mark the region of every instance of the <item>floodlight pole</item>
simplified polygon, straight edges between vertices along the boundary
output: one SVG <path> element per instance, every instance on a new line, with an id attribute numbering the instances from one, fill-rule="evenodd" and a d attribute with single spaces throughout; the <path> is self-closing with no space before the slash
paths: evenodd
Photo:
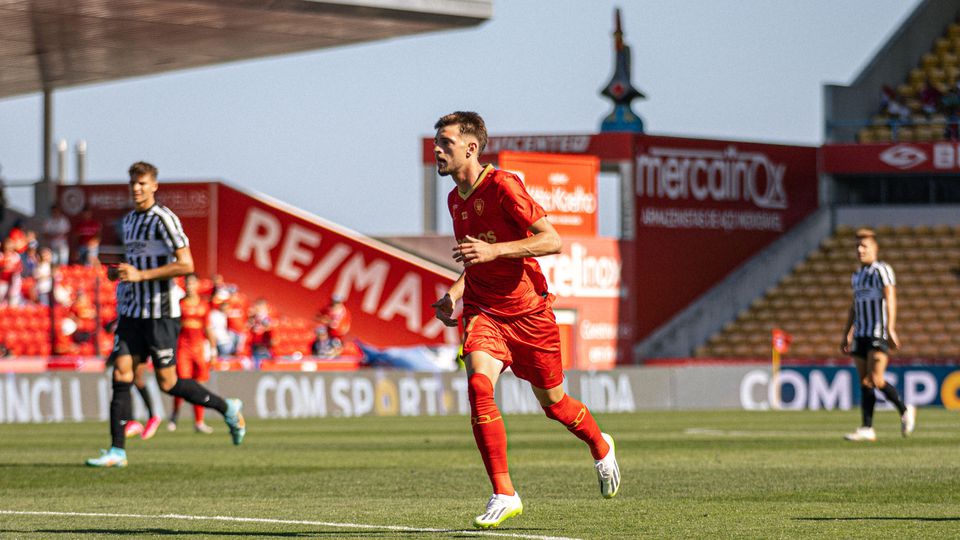
<path id="1" fill-rule="evenodd" d="M 38 218 L 48 217 L 50 213 L 50 207 L 55 199 L 55 190 L 53 182 L 53 154 L 54 150 L 53 101 L 53 87 L 43 87 L 43 124 L 42 143 L 43 168 L 41 180 L 35 184 L 34 197 L 34 215 Z"/>
<path id="2" fill-rule="evenodd" d="M 53 90 L 46 86 L 43 90 L 43 130 L 42 139 L 43 157 L 43 182 L 50 182 L 52 179 L 52 164 L 53 158 L 52 154 L 53 146 Z"/>

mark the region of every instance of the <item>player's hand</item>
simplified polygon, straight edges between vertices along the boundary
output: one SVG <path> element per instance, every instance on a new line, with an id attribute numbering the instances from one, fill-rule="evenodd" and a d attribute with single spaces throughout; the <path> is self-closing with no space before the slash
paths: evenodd
<path id="1" fill-rule="evenodd" d="M 144 280 L 141 271 L 132 265 L 125 263 L 119 263 L 116 268 L 118 274 L 118 278 L 122 281 L 136 283 Z"/>
<path id="2" fill-rule="evenodd" d="M 454 310 L 455 304 L 452 298 L 449 294 L 446 294 L 430 306 L 435 308 L 435 317 L 442 322 L 445 326 L 452 327 L 457 327 L 457 320 L 452 316 Z"/>
<path id="3" fill-rule="evenodd" d="M 895 329 L 890 328 L 888 334 L 889 332 L 889 337 L 888 342 L 891 350 L 897 350 L 900 348 L 901 344 L 899 337 Z"/>
<path id="4" fill-rule="evenodd" d="M 840 351 L 844 354 L 850 354 L 850 347 L 851 343 L 849 338 L 845 335 L 842 339 L 840 346 Z"/>
<path id="5" fill-rule="evenodd" d="M 494 245 L 468 235 L 457 247 L 453 248 L 454 253 L 453 257 L 455 261 L 462 263 L 466 268 L 474 265 L 492 261 L 497 258 L 497 251 Z"/>

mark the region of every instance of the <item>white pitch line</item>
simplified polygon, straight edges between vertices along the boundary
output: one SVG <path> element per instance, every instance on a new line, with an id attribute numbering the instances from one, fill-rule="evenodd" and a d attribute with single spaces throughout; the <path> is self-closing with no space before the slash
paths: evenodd
<path id="1" fill-rule="evenodd" d="M 380 525 L 299 520 L 221 516 L 196 516 L 176 514 L 149 515 L 139 514 L 71 512 L 0 510 L 0 515 L 99 517 L 149 519 L 163 519 L 197 521 L 215 521 L 230 522 L 320 526 L 351 529 L 385 530 L 402 532 L 447 533 L 467 535 L 517 538 L 533 540 L 580 540 L 575 538 L 565 537 L 521 534 L 487 531 L 443 529 L 435 528 L 422 528 L 402 526 Z"/>

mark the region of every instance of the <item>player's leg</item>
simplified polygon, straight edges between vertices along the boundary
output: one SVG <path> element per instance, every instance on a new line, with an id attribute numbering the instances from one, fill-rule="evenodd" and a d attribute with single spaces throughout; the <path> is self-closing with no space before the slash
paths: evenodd
<path id="1" fill-rule="evenodd" d="M 510 495 L 515 493 L 508 471 L 506 435 L 505 426 L 494 398 L 494 388 L 504 364 L 484 351 L 475 351 L 465 357 L 468 381 L 468 396 L 471 408 L 471 421 L 473 433 L 495 493 Z"/>
<path id="2" fill-rule="evenodd" d="M 854 431 L 845 435 L 844 439 L 850 441 L 876 441 L 876 436 L 872 424 L 876 401 L 876 397 L 872 379 L 867 365 L 866 352 L 862 350 L 863 341 L 855 338 L 853 346 L 853 355 L 861 391 L 861 426 Z"/>
<path id="3" fill-rule="evenodd" d="M 493 494 L 488 501 L 485 512 L 474 519 L 474 526 L 481 528 L 489 528 L 498 526 L 507 519 L 521 514 L 523 509 L 521 500 L 513 486 L 508 467 L 506 430 L 501 414 L 494 400 L 494 388 L 504 364 L 485 351 L 475 351 L 466 355 L 465 362 L 468 378 L 468 395 L 471 408 L 471 421 L 473 433 L 493 489 Z"/>
<path id="4" fill-rule="evenodd" d="M 161 419 L 155 414 L 153 405 L 152 394 L 148 389 L 145 372 L 148 364 L 144 361 L 137 364 L 135 371 L 134 385 L 141 397 L 148 411 L 148 420 L 140 432 L 141 439 L 146 440 L 152 438 L 160 427 Z M 128 431 L 127 437 L 131 436 Z"/>
<path id="5" fill-rule="evenodd" d="M 209 367 L 205 350 L 206 342 L 193 346 L 190 355 L 189 362 L 191 365 L 191 377 L 199 383 L 204 384 L 209 381 Z M 193 405 L 194 419 L 194 428 L 195 432 L 209 434 L 214 430 L 204 422 L 205 408 L 199 405 Z"/>
<path id="6" fill-rule="evenodd" d="M 151 321 L 148 338 L 158 383 L 162 391 L 176 397 L 181 397 L 189 403 L 215 409 L 222 414 L 229 428 L 234 444 L 239 445 L 245 436 L 245 421 L 241 413 L 242 403 L 239 399 L 225 400 L 192 379 L 181 379 L 176 376 L 176 355 L 179 330 L 179 319 L 158 319 Z"/>
<path id="7" fill-rule="evenodd" d="M 145 404 L 149 401 L 149 396 L 145 397 L 140 391 L 141 387 L 145 386 L 143 379 L 143 374 L 145 366 L 145 362 L 141 362 L 138 357 L 133 369 L 134 373 L 133 388 L 137 390 Z M 143 434 L 145 429 L 143 424 L 133 418 L 131 413 L 130 419 L 124 425 L 124 433 L 126 438 L 132 438 Z M 132 397 L 131 402 L 132 405 Z"/>
<path id="8" fill-rule="evenodd" d="M 546 416 L 561 423 L 572 433 L 588 445 L 593 456 L 597 460 L 601 459 L 608 453 L 610 446 L 603 437 L 600 429 L 587 407 L 582 403 L 565 393 L 561 385 L 549 389 L 545 389 L 532 386 L 538 401 L 545 412 Z"/>
<path id="9" fill-rule="evenodd" d="M 573 434 L 587 444 L 594 459 L 594 465 L 597 472 L 601 495 L 606 498 L 612 498 L 618 493 L 620 482 L 620 470 L 617 462 L 613 437 L 602 432 L 589 410 L 585 405 L 564 392 L 561 385 L 546 389 L 532 385 L 532 389 L 547 417 L 560 422 Z"/>
<path id="10" fill-rule="evenodd" d="M 154 412 L 153 405 L 150 392 L 147 386 L 145 373 L 147 364 L 144 361 L 137 364 L 134 376 L 134 385 L 136 388 L 143 401 L 148 413 L 148 417 L 154 417 Z"/>
<path id="11" fill-rule="evenodd" d="M 112 381 L 112 392 L 110 406 L 110 423 L 111 447 L 107 450 L 102 451 L 100 456 L 86 460 L 87 465 L 97 467 L 123 467 L 127 465 L 127 460 L 125 450 L 125 432 L 126 424 L 132 419 L 132 398 L 130 390 L 134 377 L 134 358 L 129 354 L 120 354 L 115 357 Z"/>
<path id="12" fill-rule="evenodd" d="M 894 385 L 887 383 L 885 379 L 885 372 L 889 362 L 889 357 L 886 352 L 880 349 L 873 349 L 868 355 L 867 364 L 871 379 L 875 387 L 883 393 L 886 399 L 897 408 L 901 419 L 901 431 L 903 436 L 909 436 L 913 431 L 915 426 L 916 408 L 912 406 L 905 406 Z"/>
<path id="13" fill-rule="evenodd" d="M 114 347 L 111 356 L 113 360 L 112 389 L 110 408 L 110 422 L 111 446 L 109 450 L 102 451 L 99 457 L 86 460 L 86 465 L 98 467 L 123 467 L 127 465 L 125 446 L 125 424 L 132 419 L 132 406 L 131 387 L 133 383 L 135 366 L 144 357 L 145 345 L 140 320 L 121 317 L 115 333 Z"/>
<path id="14" fill-rule="evenodd" d="M 178 379 L 187 379 L 192 378 L 192 365 L 185 356 L 184 351 L 184 342 L 178 340 L 176 364 L 176 371 Z M 180 410 L 184 402 L 184 398 L 174 396 L 170 418 L 168 422 L 168 430 L 175 432 Z"/>

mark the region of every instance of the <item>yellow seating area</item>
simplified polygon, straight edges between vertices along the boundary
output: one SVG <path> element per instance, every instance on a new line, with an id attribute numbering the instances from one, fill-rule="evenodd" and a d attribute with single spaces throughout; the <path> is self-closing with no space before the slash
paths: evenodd
<path id="1" fill-rule="evenodd" d="M 787 358 L 836 358 L 842 356 L 839 349 L 841 334 L 852 302 L 851 275 L 857 269 L 855 228 L 841 226 L 777 285 L 696 351 L 695 356 L 702 358 L 769 358 L 771 354 L 771 330 L 779 327 L 794 337 Z M 893 267 L 896 276 L 898 305 L 897 329 L 903 348 L 894 355 L 903 358 L 960 358 L 960 226 L 937 226 L 899 227 L 875 226 L 880 247 L 879 258 Z"/>
<path id="2" fill-rule="evenodd" d="M 944 94 L 960 80 L 960 23 L 950 23 L 945 34 L 936 40 L 930 52 L 923 55 L 918 66 L 910 71 L 905 81 L 897 87 L 897 93 L 904 105 L 910 109 L 911 115 L 909 124 L 891 128 L 891 118 L 885 114 L 878 114 L 872 118 L 871 125 L 860 129 L 857 135 L 858 141 L 862 143 L 878 143 L 895 141 L 906 142 L 928 142 L 944 140 L 947 118 L 944 114 L 927 115 L 922 113 L 920 95 L 927 82 Z"/>

